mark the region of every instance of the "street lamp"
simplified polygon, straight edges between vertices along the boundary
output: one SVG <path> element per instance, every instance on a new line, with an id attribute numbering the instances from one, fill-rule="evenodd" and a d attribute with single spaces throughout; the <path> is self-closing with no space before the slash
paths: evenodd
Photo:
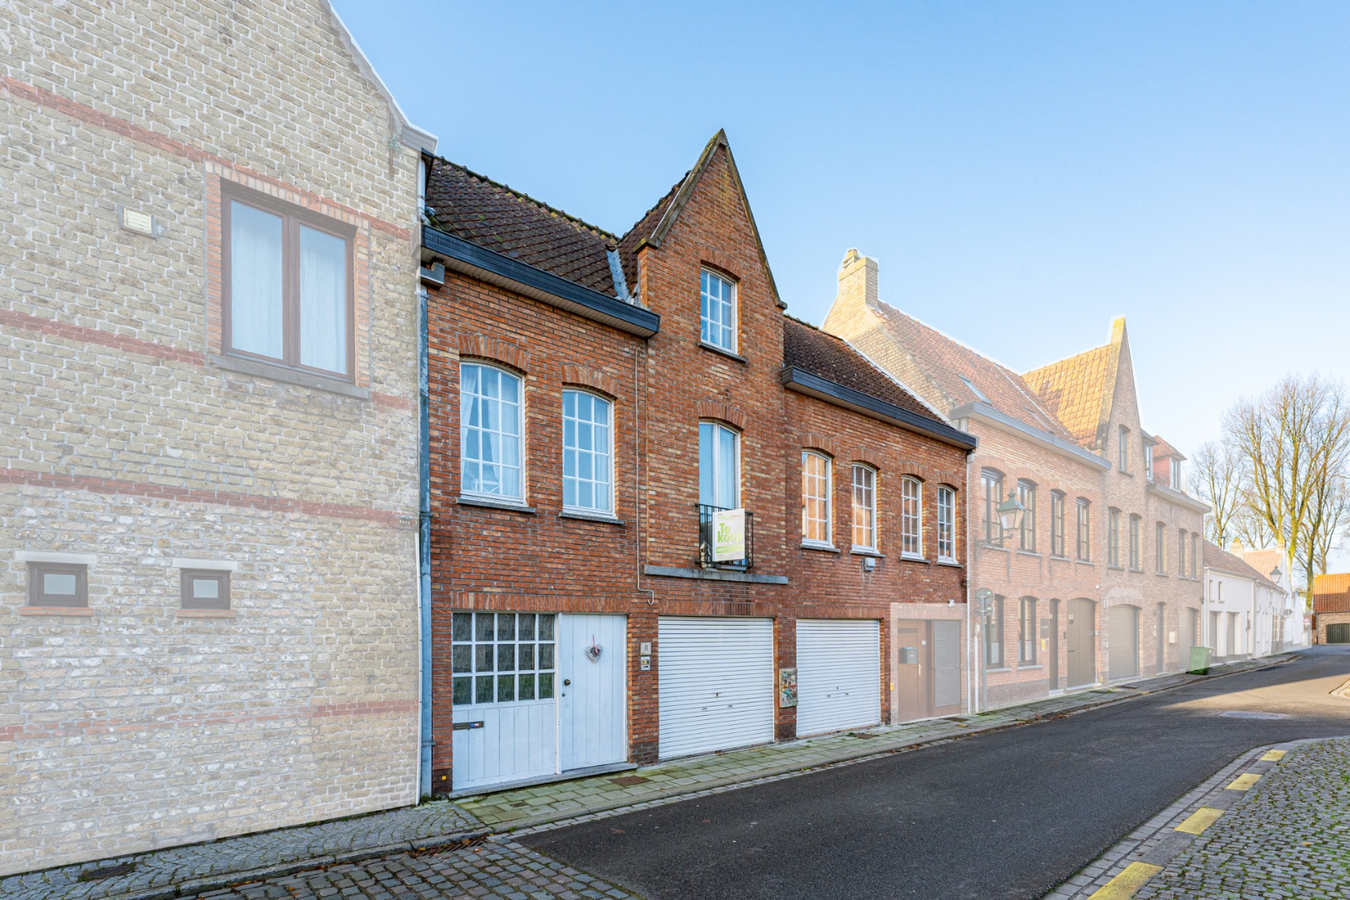
<path id="1" fill-rule="evenodd" d="M 1009 493 L 1007 500 L 997 506 L 996 511 L 1000 525 L 1000 534 L 999 545 L 1002 546 L 1008 532 L 1019 530 L 1026 510 L 1024 505 L 1017 499 L 1017 492 L 1014 488 Z"/>

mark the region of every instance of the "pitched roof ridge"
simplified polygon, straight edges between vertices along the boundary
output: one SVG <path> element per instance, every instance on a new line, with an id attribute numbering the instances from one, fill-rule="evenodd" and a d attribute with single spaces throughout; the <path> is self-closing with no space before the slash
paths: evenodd
<path id="1" fill-rule="evenodd" d="M 1088 355 L 1110 350 L 1113 345 L 1109 342 L 1106 344 L 1096 346 L 1072 355 L 1026 371 L 1022 374 L 1024 378 L 1034 373 L 1040 372 L 1072 362 Z"/>
<path id="2" fill-rule="evenodd" d="M 565 219 L 599 237 L 605 238 L 617 245 L 620 238 L 612 232 L 594 225 L 566 211 L 537 199 L 526 193 L 489 177 L 444 157 L 437 157 L 438 161 L 458 169 L 482 183 L 504 191 L 542 210 Z"/>

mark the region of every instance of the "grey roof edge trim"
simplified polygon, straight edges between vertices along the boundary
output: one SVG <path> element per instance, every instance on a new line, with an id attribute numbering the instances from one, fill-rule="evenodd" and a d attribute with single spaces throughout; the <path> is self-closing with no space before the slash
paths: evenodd
<path id="1" fill-rule="evenodd" d="M 967 418 L 979 418 L 997 425 L 1017 432 L 1023 436 L 1059 453 L 1103 470 L 1110 470 L 1111 464 L 1099 455 L 1047 432 L 1024 423 L 1002 412 L 988 404 L 976 401 L 953 409 L 949 415 L 950 419 Z"/>
<path id="2" fill-rule="evenodd" d="M 392 93 L 361 48 L 330 0 L 327 4 L 332 23 L 337 30 L 343 42 L 347 44 L 357 66 L 383 96 L 393 111 L 401 130 L 399 137 L 400 141 L 411 148 L 434 154 L 439 140 L 434 134 L 413 124 L 409 119 Z"/>
<path id="3" fill-rule="evenodd" d="M 1157 482 L 1147 482 L 1147 490 L 1158 492 L 1168 499 L 1174 502 L 1198 512 L 1207 513 L 1212 512 L 1212 507 L 1205 503 Z"/>
<path id="4" fill-rule="evenodd" d="M 1207 572 L 1216 572 L 1231 577 L 1250 581 L 1258 585 L 1268 588 L 1272 588 L 1281 593 L 1285 592 L 1280 586 L 1271 581 L 1265 576 L 1237 572 L 1218 566 L 1203 565 L 1203 569 Z"/>
<path id="5" fill-rule="evenodd" d="M 976 438 L 945 423 L 880 400 L 870 395 L 836 383 L 793 366 L 784 366 L 780 379 L 786 387 L 822 400 L 926 435 L 972 453 L 979 443 Z"/>
<path id="6" fill-rule="evenodd" d="M 660 315 L 651 311 L 581 286 L 558 276 L 425 225 L 422 229 L 422 245 L 425 251 L 444 260 L 454 270 L 509 289 L 581 316 L 645 338 L 655 335 L 659 331 Z"/>

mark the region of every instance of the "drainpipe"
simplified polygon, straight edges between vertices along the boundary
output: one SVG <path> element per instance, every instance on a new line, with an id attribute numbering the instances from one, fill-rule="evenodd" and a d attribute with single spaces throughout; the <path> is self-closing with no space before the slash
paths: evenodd
<path id="1" fill-rule="evenodd" d="M 431 770 L 434 741 L 432 718 L 432 666 L 430 532 L 429 441 L 428 299 L 425 287 L 418 287 L 419 352 L 418 357 L 419 508 L 418 541 L 420 647 L 420 714 L 419 799 L 431 795 Z"/>

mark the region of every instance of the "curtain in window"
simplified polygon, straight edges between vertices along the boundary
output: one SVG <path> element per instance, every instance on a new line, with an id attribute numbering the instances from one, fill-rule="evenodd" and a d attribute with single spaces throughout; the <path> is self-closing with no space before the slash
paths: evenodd
<path id="1" fill-rule="evenodd" d="M 701 423 L 699 452 L 700 468 L 700 504 L 730 509 L 739 507 L 739 495 L 737 479 L 737 434 L 726 428 L 712 423 Z"/>
<path id="2" fill-rule="evenodd" d="M 303 365 L 344 374 L 347 369 L 347 320 L 346 241 L 318 230 L 300 226 L 300 360 Z"/>
<path id="3" fill-rule="evenodd" d="M 282 218 L 232 201 L 230 213 L 230 316 L 231 344 L 235 349 L 277 359 L 283 358 L 283 275 Z"/>
<path id="4" fill-rule="evenodd" d="M 466 364 L 461 367 L 461 374 L 463 491 L 521 499 L 519 413 L 519 380 L 514 376 L 486 366 Z"/>

